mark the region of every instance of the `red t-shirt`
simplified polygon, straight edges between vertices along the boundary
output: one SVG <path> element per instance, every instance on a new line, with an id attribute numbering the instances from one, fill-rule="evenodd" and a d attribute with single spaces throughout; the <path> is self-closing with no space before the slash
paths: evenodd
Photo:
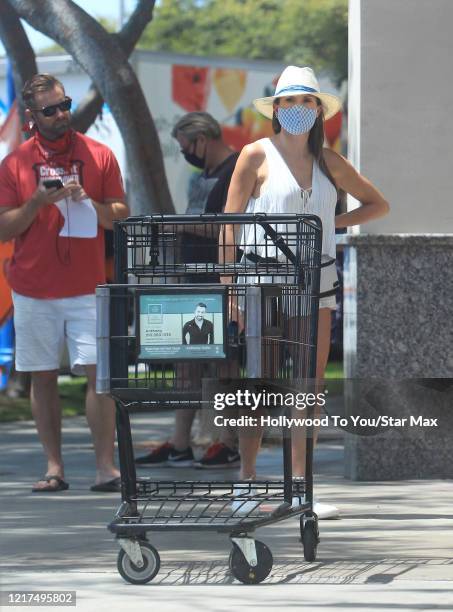
<path id="1" fill-rule="evenodd" d="M 16 238 L 13 257 L 7 269 L 7 278 L 13 290 L 25 296 L 45 299 L 69 297 L 94 293 L 96 286 L 105 282 L 104 231 L 99 225 L 96 238 L 63 237 L 59 235 L 64 223 L 64 218 L 55 204 L 50 204 L 41 208 L 33 222 L 25 232 Z M 53 157 L 48 163 L 42 146 L 37 144 L 36 137 L 30 139 L 5 158 L 0 166 L 0 207 L 19 207 L 31 198 L 36 189 L 40 179 L 62 178 L 64 183 L 72 177 L 78 180 L 89 197 L 96 202 L 102 203 L 109 198 L 124 200 L 124 192 L 119 166 L 111 150 L 104 145 L 80 133 L 73 132 L 72 143 L 65 157 Z M 40 143 L 47 143 L 41 138 Z"/>

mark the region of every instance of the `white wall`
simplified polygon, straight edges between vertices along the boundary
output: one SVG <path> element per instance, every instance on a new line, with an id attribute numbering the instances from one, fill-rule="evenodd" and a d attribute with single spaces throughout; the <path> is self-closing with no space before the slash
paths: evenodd
<path id="1" fill-rule="evenodd" d="M 453 0 L 350 0 L 349 155 L 354 164 L 383 191 L 391 206 L 391 214 L 361 228 L 368 233 L 453 232 L 453 73 L 452 69 L 453 47 Z"/>

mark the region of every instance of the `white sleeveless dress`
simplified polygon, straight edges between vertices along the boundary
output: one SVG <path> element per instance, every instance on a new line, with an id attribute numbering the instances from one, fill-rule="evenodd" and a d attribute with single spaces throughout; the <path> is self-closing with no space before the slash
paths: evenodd
<path id="1" fill-rule="evenodd" d="M 313 214 L 319 216 L 322 222 L 323 231 L 322 248 L 322 263 L 326 264 L 330 261 L 333 265 L 327 265 L 321 269 L 321 293 L 330 292 L 338 286 L 338 278 L 335 264 L 336 252 L 335 229 L 335 210 L 337 199 L 337 191 L 325 174 L 321 171 L 316 160 L 313 160 L 312 185 L 310 190 L 305 190 L 300 187 L 280 153 L 269 138 L 264 138 L 257 141 L 265 151 L 268 170 L 268 177 L 262 186 L 260 196 L 256 198 L 249 198 L 245 212 L 252 213 L 280 214 L 284 213 Z M 251 228 L 243 233 L 241 242 L 245 255 L 253 250 L 258 256 L 279 257 L 279 251 L 274 247 L 273 253 L 269 245 L 261 247 L 262 253 L 257 245 L 265 242 L 264 230 L 259 229 L 257 233 Z M 335 294 L 325 297 L 321 297 L 319 307 L 336 308 Z M 250 277 L 247 282 L 251 282 Z"/>

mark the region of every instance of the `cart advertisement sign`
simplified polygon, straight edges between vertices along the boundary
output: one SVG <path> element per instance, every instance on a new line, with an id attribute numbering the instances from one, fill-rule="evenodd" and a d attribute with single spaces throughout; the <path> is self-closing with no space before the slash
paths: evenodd
<path id="1" fill-rule="evenodd" d="M 153 291 L 139 292 L 137 299 L 138 326 L 137 333 L 138 359 L 148 361 L 215 359 L 226 359 L 225 308 L 225 293 L 223 289 L 210 290 L 188 290 L 175 292 L 167 291 L 163 292 L 160 288 L 159 292 Z"/>

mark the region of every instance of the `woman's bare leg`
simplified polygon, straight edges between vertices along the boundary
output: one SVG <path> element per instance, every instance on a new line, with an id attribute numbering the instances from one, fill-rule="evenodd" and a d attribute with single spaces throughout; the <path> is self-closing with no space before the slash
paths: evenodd
<path id="1" fill-rule="evenodd" d="M 240 479 L 254 479 L 256 475 L 256 460 L 261 444 L 262 434 L 263 432 L 262 427 L 239 427 L 239 451 L 241 459 Z M 243 411 L 239 411 L 240 414 Z"/>
<path id="2" fill-rule="evenodd" d="M 319 311 L 317 349 L 316 380 L 323 380 L 330 350 L 331 320 L 331 309 L 322 307 Z M 292 451 L 293 477 L 305 476 L 306 442 L 306 431 L 305 427 L 301 427 L 292 429 Z M 315 445 L 316 443 L 318 431 L 314 428 L 313 432 L 314 440 Z M 319 414 L 319 408 L 314 411 Z"/>

